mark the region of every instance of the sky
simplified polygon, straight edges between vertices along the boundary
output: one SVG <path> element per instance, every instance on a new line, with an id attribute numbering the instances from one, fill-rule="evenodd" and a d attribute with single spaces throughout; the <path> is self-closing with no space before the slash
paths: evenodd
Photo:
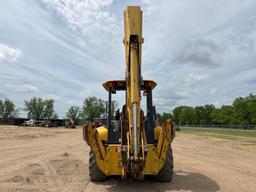
<path id="1" fill-rule="evenodd" d="M 140 5 L 143 12 L 143 32 L 144 42 L 142 52 L 142 73 L 143 79 L 154 79 L 158 85 L 153 92 L 155 105 L 158 112 L 169 112 L 175 107 L 181 105 L 188 105 L 192 106 L 209 104 L 213 104 L 217 107 L 231 103 L 237 97 L 255 93 L 256 79 L 256 0 L 250 0 L 143 0 L 139 1 L 97 0 L 0 0 L 0 99 L 10 98 L 21 110 L 24 106 L 24 100 L 28 100 L 34 96 L 55 100 L 55 109 L 60 117 L 64 117 L 69 107 L 73 105 L 81 106 L 85 97 L 94 96 L 107 100 L 107 93 L 102 86 L 103 82 L 113 79 L 123 79 L 125 75 L 125 64 L 123 40 L 123 11 L 127 5 Z M 123 105 L 123 94 L 118 94 L 114 98 L 119 101 L 119 106 Z M 26 116 L 22 110 L 20 116 Z"/>

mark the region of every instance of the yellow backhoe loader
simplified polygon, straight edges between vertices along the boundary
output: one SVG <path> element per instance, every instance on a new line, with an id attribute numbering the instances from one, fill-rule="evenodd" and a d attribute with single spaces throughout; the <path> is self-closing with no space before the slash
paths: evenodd
<path id="1" fill-rule="evenodd" d="M 171 181 L 173 173 L 173 158 L 171 144 L 175 136 L 174 128 L 172 122 L 168 121 L 160 126 L 156 125 L 156 113 L 152 98 L 152 90 L 156 87 L 156 83 L 151 80 L 143 80 L 141 74 L 141 56 L 143 39 L 142 36 L 142 12 L 139 6 L 128 6 L 124 12 L 124 37 L 123 41 L 125 48 L 125 59 L 126 65 L 125 80 L 113 80 L 105 82 L 103 86 L 108 93 L 108 116 L 107 123 L 100 125 L 89 122 L 83 128 L 83 135 L 84 139 L 91 148 L 89 162 L 89 176 L 92 181 L 104 181 L 108 176 L 119 175 L 124 179 L 128 177 L 133 177 L 139 180 L 143 180 L 144 176 L 149 175 L 153 176 L 157 181 Z M 120 114 L 116 114 L 115 120 L 111 119 L 112 114 L 111 109 L 112 95 L 118 91 L 125 91 L 125 103 Z M 142 112 L 141 105 L 142 93 L 146 100 L 146 113 Z"/>

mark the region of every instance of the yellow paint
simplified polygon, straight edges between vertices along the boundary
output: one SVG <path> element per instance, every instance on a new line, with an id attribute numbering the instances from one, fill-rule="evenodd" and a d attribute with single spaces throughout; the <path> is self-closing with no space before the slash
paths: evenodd
<path id="1" fill-rule="evenodd" d="M 159 126 L 158 126 L 154 128 L 154 139 L 155 141 L 159 139 L 159 136 L 162 128 Z"/>
<path id="2" fill-rule="evenodd" d="M 101 126 L 97 128 L 96 127 L 97 133 L 98 131 L 99 137 L 100 137 L 102 141 L 107 141 L 108 137 L 108 131 L 106 127 L 102 126 Z"/>
<path id="3" fill-rule="evenodd" d="M 121 145 L 117 144 L 112 144 L 104 146 L 104 149 L 102 149 L 102 141 L 104 141 L 106 136 L 105 134 L 106 128 L 100 127 L 102 128 L 96 128 L 100 130 L 96 136 L 97 137 L 90 137 L 90 145 L 93 151 L 96 155 L 96 160 L 97 164 L 102 171 L 108 176 L 113 175 L 122 175 L 121 159 L 121 155 L 120 150 Z M 167 150 L 170 144 L 168 140 L 166 140 L 166 136 L 162 132 L 159 136 L 158 140 L 157 145 L 152 144 L 148 144 L 147 146 L 148 152 L 145 159 L 145 166 L 143 172 L 144 175 L 157 175 L 163 166 L 167 154 Z M 102 160 L 99 154 L 98 156 L 100 150 L 100 154 L 104 154 L 101 152 L 104 151 L 105 153 Z M 156 129 L 162 129 L 164 128 L 158 126 Z M 91 140 L 96 139 L 95 142 Z M 100 136 L 104 136 L 101 139 Z M 94 152 L 97 151 L 96 153 Z"/>

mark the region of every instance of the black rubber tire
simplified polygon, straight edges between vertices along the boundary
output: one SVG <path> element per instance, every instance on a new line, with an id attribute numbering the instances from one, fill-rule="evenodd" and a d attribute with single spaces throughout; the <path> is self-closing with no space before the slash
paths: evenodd
<path id="1" fill-rule="evenodd" d="M 90 180 L 92 181 L 101 182 L 106 180 L 107 178 L 107 177 L 98 167 L 96 163 L 96 161 L 93 153 L 90 149 L 89 162 L 89 172 Z"/>
<path id="2" fill-rule="evenodd" d="M 155 176 L 155 180 L 159 181 L 160 182 L 171 182 L 173 177 L 173 154 L 171 146 L 170 146 L 167 153 L 167 157 L 165 163 L 163 167 L 159 173 L 159 174 Z"/>

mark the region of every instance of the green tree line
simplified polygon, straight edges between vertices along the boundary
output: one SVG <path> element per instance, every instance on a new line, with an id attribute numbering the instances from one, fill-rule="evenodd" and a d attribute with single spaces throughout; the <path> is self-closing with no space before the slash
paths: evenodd
<path id="1" fill-rule="evenodd" d="M 95 118 L 103 118 L 106 113 L 106 107 L 107 102 L 99 98 L 93 97 L 86 97 L 81 107 L 73 105 L 67 110 L 66 117 L 71 119 L 75 122 L 78 122 L 79 119 L 92 120 Z M 55 103 L 53 99 L 45 99 L 34 97 L 29 100 L 24 101 L 24 110 L 27 114 L 27 118 L 32 119 L 54 119 L 58 118 L 58 116 L 54 109 L 54 103 Z M 0 118 L 6 119 L 18 117 L 19 111 L 16 107 L 13 101 L 9 99 L 0 100 Z M 114 113 L 118 106 L 117 101 L 112 101 L 111 109 L 113 118 Z"/>
<path id="2" fill-rule="evenodd" d="M 218 108 L 211 104 L 200 106 L 196 106 L 194 107 L 185 105 L 176 107 L 169 113 L 157 114 L 157 118 L 161 123 L 169 119 L 173 120 L 176 124 L 183 125 L 256 125 L 256 95 L 252 93 L 245 97 L 239 97 L 235 99 L 231 105 L 223 105 L 222 107 Z M 66 118 L 71 118 L 76 122 L 80 119 L 92 120 L 95 118 L 101 118 L 105 117 L 106 113 L 107 102 L 97 97 L 87 97 L 82 104 L 82 106 L 72 106 L 68 109 L 66 114 Z M 24 111 L 27 112 L 27 117 L 31 119 L 53 119 L 58 117 L 54 109 L 54 100 L 50 99 L 44 99 L 35 97 L 29 100 L 24 101 Z M 18 117 L 19 109 L 15 106 L 14 102 L 8 99 L 0 100 L 0 118 L 9 118 Z M 115 100 L 112 103 L 112 118 L 114 115 L 114 111 L 118 108 L 118 104 Z"/>
<path id="3" fill-rule="evenodd" d="M 188 106 L 179 106 L 175 108 L 169 113 L 157 114 L 157 117 L 160 122 L 162 122 L 169 118 L 173 120 L 176 124 L 183 125 L 256 125 L 256 95 L 252 93 L 245 97 L 239 97 L 235 99 L 231 105 L 223 105 L 222 107 L 218 108 L 211 104 L 200 106 L 194 106 L 196 107 Z"/>

